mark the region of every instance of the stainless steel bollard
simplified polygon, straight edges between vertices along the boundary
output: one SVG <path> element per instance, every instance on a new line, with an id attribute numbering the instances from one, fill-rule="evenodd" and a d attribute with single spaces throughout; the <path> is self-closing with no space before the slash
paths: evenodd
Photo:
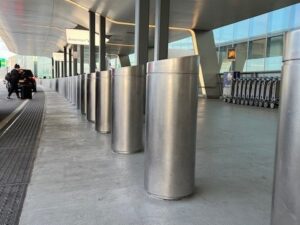
<path id="1" fill-rule="evenodd" d="M 111 71 L 109 70 L 110 71 L 105 71 L 97 72 L 96 75 L 96 111 L 95 124 L 95 128 L 98 132 L 103 133 L 110 133 L 111 131 L 111 118 L 112 99 L 111 94 L 112 88 L 111 75 Z"/>
<path id="2" fill-rule="evenodd" d="M 91 73 L 93 74 L 88 74 L 87 79 L 87 120 L 91 122 L 95 122 L 96 103 L 96 73 Z"/>
<path id="3" fill-rule="evenodd" d="M 76 105 L 76 103 L 77 97 L 76 99 L 77 93 L 77 80 L 75 76 L 73 76 L 72 79 L 72 104 L 75 105 Z"/>
<path id="4" fill-rule="evenodd" d="M 113 81 L 113 99 L 112 106 L 113 104 L 112 123 L 112 148 L 114 152 L 125 154 L 130 154 L 143 150 L 143 120 L 144 102 L 145 80 L 145 66 L 134 66 L 132 67 L 124 67 L 116 70 L 112 77 Z"/>
<path id="5" fill-rule="evenodd" d="M 86 115 L 87 109 L 87 74 L 83 74 L 81 78 L 81 113 L 84 115 Z"/>
<path id="6" fill-rule="evenodd" d="M 195 154 L 196 144 L 197 109 L 198 101 L 198 90 L 199 56 L 190 56 L 186 57 L 151 62 L 147 64 L 146 132 L 145 155 L 145 188 L 147 192 L 155 197 L 162 199 L 179 199 L 187 196 L 193 193 L 194 187 Z"/>
<path id="7" fill-rule="evenodd" d="M 285 48 L 281 90 L 280 105 L 280 112 L 277 139 L 274 186 L 272 213 L 272 225 L 300 225 L 300 137 L 300 76 L 300 30 L 296 30 L 287 33 L 285 43 Z"/>
<path id="8" fill-rule="evenodd" d="M 76 77 L 77 81 L 77 94 L 76 99 L 77 97 L 77 108 L 78 110 L 81 109 L 81 79 L 82 75 L 79 75 Z"/>

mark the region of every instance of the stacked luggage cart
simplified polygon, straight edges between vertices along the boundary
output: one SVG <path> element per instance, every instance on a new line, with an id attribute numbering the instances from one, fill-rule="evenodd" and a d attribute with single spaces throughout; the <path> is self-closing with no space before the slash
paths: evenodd
<path id="1" fill-rule="evenodd" d="M 231 73 L 225 73 L 223 77 L 223 100 L 226 102 L 235 104 L 255 106 L 259 107 L 272 108 L 277 108 L 279 105 L 279 100 L 280 80 L 279 76 L 270 77 L 266 76 L 258 77 L 256 73 L 251 76 L 246 77 L 241 77 L 240 73 L 233 72 Z"/>

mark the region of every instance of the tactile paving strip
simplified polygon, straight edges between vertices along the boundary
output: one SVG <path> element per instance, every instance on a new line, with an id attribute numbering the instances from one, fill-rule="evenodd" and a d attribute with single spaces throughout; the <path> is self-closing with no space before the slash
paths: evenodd
<path id="1" fill-rule="evenodd" d="M 35 157 L 36 157 L 37 144 L 39 140 L 39 135 L 43 118 L 44 105 L 45 99 L 43 92 L 39 92 L 34 95 L 33 99 L 29 101 L 25 108 L 20 115 L 6 131 L 0 135 L 0 225 L 16 225 L 18 224 L 28 183 L 29 183 Z"/>

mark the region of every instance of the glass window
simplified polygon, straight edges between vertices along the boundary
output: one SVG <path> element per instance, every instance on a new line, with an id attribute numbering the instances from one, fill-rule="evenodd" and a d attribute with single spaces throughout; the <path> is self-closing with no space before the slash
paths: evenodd
<path id="1" fill-rule="evenodd" d="M 250 37 L 254 37 L 263 35 L 267 33 L 267 28 L 268 14 L 264 14 L 250 19 Z"/>
<path id="2" fill-rule="evenodd" d="M 220 29 L 217 29 L 213 30 L 213 31 L 215 43 L 216 44 L 220 43 Z"/>
<path id="3" fill-rule="evenodd" d="M 273 11 L 274 12 L 269 13 L 269 23 L 268 32 L 271 33 L 283 31 L 289 29 L 290 20 L 291 16 L 291 7 L 287 7 L 282 9 L 281 9 Z"/>
<path id="4" fill-rule="evenodd" d="M 235 41 L 244 39 L 248 38 L 249 34 L 249 26 L 250 20 L 248 19 L 243 21 L 242 21 L 234 24 L 234 39 Z"/>
<path id="5" fill-rule="evenodd" d="M 281 35 L 279 36 L 277 36 L 268 38 L 267 49 L 267 57 L 282 56 L 283 54 L 283 36 Z"/>
<path id="6" fill-rule="evenodd" d="M 237 55 L 235 63 L 235 67 L 234 70 L 239 71 L 243 71 L 247 57 L 247 54 L 248 42 L 243 42 L 245 43 L 241 43 L 237 44 L 235 48 L 236 48 Z"/>
<path id="7" fill-rule="evenodd" d="M 246 65 L 246 71 L 250 72 L 255 71 L 264 71 L 265 55 L 266 39 L 258 39 L 260 40 L 256 40 L 249 42 L 249 46 L 248 59 Z"/>
<path id="8" fill-rule="evenodd" d="M 282 36 L 277 36 L 268 38 L 267 49 L 267 57 L 265 60 L 265 70 L 268 71 L 276 71 L 281 70 L 282 63 L 283 47 L 283 36 L 281 35 Z"/>
<path id="9" fill-rule="evenodd" d="M 219 55 L 219 64 L 221 65 L 223 62 L 227 57 L 227 46 L 222 46 L 221 48 L 220 46 Z"/>
<path id="10" fill-rule="evenodd" d="M 221 28 L 220 29 L 220 43 L 231 42 L 233 41 L 233 24 L 225 26 Z"/>
<path id="11" fill-rule="evenodd" d="M 249 54 L 248 58 L 251 59 L 264 58 L 265 56 L 265 49 L 266 39 L 260 39 L 258 40 L 250 41 L 249 46 Z"/>
<path id="12" fill-rule="evenodd" d="M 292 7 L 294 7 L 294 15 L 293 24 L 293 28 L 300 28 L 300 3 L 298 4 Z"/>

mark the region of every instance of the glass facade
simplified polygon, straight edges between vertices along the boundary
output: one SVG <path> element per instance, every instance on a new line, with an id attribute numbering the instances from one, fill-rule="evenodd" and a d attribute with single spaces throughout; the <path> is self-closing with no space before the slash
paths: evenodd
<path id="1" fill-rule="evenodd" d="M 300 28 L 300 3 L 277 10 L 242 21 L 216 29 L 214 31 L 214 36 L 220 68 L 220 72 L 224 72 L 231 69 L 244 72 L 277 71 L 281 71 L 284 42 L 284 33 L 293 29 Z M 227 48 L 235 47 L 237 54 L 237 60 L 233 63 L 227 60 Z"/>
<path id="2" fill-rule="evenodd" d="M 9 58 L 8 63 L 9 71 L 13 68 L 15 64 L 19 64 L 22 68 L 26 69 L 30 69 L 33 73 L 39 77 L 45 77 L 49 78 L 52 77 L 52 63 L 51 58 L 46 57 L 28 56 L 15 55 L 15 56 Z"/>

